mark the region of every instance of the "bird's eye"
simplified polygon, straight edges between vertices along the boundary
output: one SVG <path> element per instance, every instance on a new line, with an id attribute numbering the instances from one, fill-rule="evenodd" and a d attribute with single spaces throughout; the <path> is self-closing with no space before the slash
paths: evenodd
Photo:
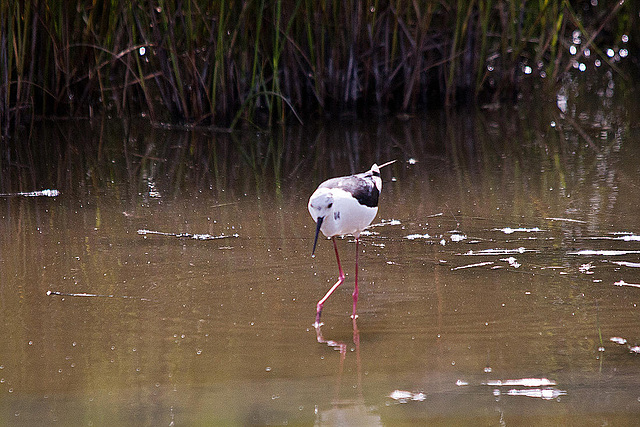
<path id="1" fill-rule="evenodd" d="M 329 203 L 328 206 L 328 208 L 331 208 L 333 205 L 333 203 Z"/>

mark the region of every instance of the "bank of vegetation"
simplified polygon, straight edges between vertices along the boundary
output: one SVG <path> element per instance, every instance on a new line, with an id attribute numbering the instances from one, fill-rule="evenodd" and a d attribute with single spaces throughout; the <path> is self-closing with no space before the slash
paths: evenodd
<path id="1" fill-rule="evenodd" d="M 0 119 L 4 134 L 35 117 L 89 117 L 100 114 L 119 116 L 143 114 L 156 122 L 229 128 L 248 123 L 264 127 L 317 114 L 408 113 L 432 106 L 451 106 L 463 103 L 490 103 L 514 98 L 529 80 L 552 86 L 573 68 L 602 66 L 620 74 L 619 59 L 638 52 L 640 2 L 614 0 L 366 0 L 321 1 L 309 0 L 228 0 L 50 2 L 52 1 L 0 1 Z"/>

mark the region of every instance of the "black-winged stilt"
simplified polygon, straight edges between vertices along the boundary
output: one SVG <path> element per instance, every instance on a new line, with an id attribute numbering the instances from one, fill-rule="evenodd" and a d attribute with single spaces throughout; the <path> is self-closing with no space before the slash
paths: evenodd
<path id="1" fill-rule="evenodd" d="M 337 281 L 317 304 L 316 327 L 321 326 L 320 319 L 323 305 L 332 293 L 344 282 L 345 276 L 341 266 L 335 236 L 351 234 L 355 237 L 356 245 L 355 268 L 355 286 L 353 294 L 353 309 L 352 318 L 357 318 L 356 309 L 358 297 L 358 273 L 359 237 L 362 231 L 371 224 L 377 213 L 379 195 L 382 189 L 382 181 L 379 169 L 396 161 L 394 160 L 379 166 L 374 163 L 369 171 L 355 175 L 333 178 L 323 182 L 311 196 L 308 205 L 308 209 L 312 217 L 317 224 L 312 253 L 314 255 L 318 237 L 320 230 L 327 237 L 331 238 L 334 246 L 339 272 L 339 276 Z"/>

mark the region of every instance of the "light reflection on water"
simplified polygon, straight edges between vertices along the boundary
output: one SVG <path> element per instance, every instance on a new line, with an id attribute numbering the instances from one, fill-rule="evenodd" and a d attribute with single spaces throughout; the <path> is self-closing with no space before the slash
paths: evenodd
<path id="1" fill-rule="evenodd" d="M 593 140 L 586 141 L 554 111 L 527 118 L 521 113 L 490 113 L 386 122 L 367 127 L 360 124 L 287 129 L 286 134 L 226 136 L 145 129 L 137 134 L 107 123 L 109 131 L 75 144 L 67 143 L 26 154 L 19 149 L 3 170 L 0 192 L 9 193 L 56 189 L 62 193 L 54 197 L 3 196 L 0 200 L 0 410 L 4 419 L 20 424 L 252 424 L 394 424 L 421 421 L 480 424 L 600 421 L 612 423 L 636 420 L 640 411 L 637 354 L 640 293 L 631 284 L 640 283 L 638 245 L 640 226 L 637 212 L 639 143 L 625 120 L 608 117 L 606 135 L 579 118 Z M 307 199 L 317 184 L 328 177 L 367 169 L 371 163 L 399 159 L 382 173 L 385 183 L 377 224 L 364 237 L 358 323 L 350 321 L 354 239 L 338 240 L 348 281 L 325 304 L 321 334 L 313 328 L 315 305 L 337 276 L 331 244 L 319 242 L 316 259 L 310 257 L 314 226 L 306 210 Z M 92 134 L 82 123 L 67 128 L 66 141 Z M 57 138 L 42 127 L 44 138 Z"/>

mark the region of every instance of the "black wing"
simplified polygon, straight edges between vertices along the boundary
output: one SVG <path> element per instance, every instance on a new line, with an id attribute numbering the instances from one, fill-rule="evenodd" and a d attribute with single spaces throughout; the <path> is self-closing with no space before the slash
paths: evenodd
<path id="1" fill-rule="evenodd" d="M 361 174 L 344 177 L 333 178 L 326 181 L 321 184 L 320 187 L 331 188 L 338 188 L 346 191 L 352 194 L 355 199 L 362 205 L 370 207 L 378 207 L 379 191 L 374 182 L 370 177 L 372 176 L 370 172 L 366 172 Z"/>

